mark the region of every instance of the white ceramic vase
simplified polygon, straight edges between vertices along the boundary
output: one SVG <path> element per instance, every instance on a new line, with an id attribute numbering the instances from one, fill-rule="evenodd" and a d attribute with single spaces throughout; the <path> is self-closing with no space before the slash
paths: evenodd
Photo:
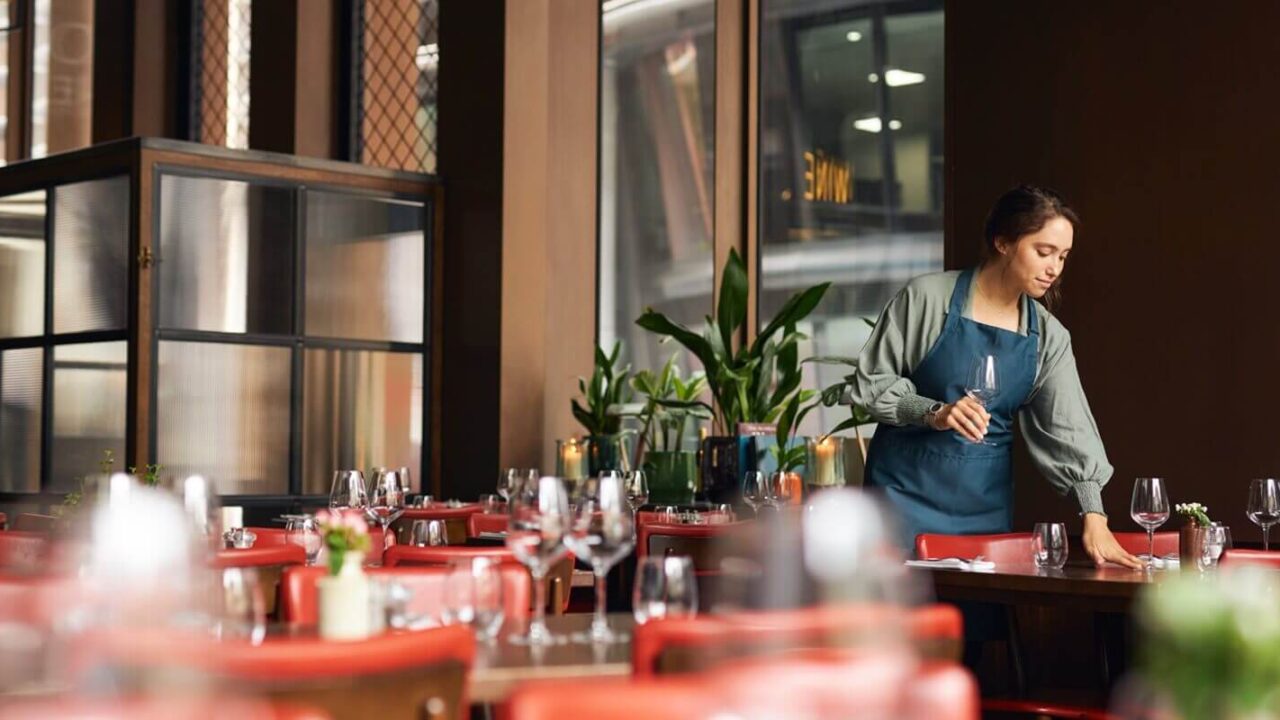
<path id="1" fill-rule="evenodd" d="M 322 638 L 330 640 L 353 640 L 366 638 L 370 635 L 369 582 L 362 568 L 364 553 L 348 552 L 344 554 L 343 563 L 338 575 L 324 577 L 317 581 L 319 606 L 319 630 Z"/>

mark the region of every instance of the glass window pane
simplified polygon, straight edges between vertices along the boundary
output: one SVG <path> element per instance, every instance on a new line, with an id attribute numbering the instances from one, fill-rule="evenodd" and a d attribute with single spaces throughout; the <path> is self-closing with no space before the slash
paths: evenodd
<path id="1" fill-rule="evenodd" d="M 677 321 L 697 328 L 712 308 L 715 84 L 715 4 L 713 0 L 679 0 L 665 3 L 606 4 L 604 9 L 601 75 L 599 282 L 599 338 L 606 347 L 619 338 L 626 344 L 626 354 L 636 367 L 659 367 L 672 352 L 672 347 L 658 348 L 658 339 L 633 324 L 646 306 L 651 306 Z"/>
<path id="2" fill-rule="evenodd" d="M 94 0 L 35 0 L 33 7 L 34 21 L 31 112 L 31 156 L 37 158 L 91 145 L 92 120 Z"/>
<path id="3" fill-rule="evenodd" d="M 247 182 L 168 175 L 161 177 L 160 222 L 160 327 L 235 333 L 290 333 L 292 325 L 293 305 L 292 239 L 295 235 L 295 193 L 292 189 L 251 184 Z"/>
<path id="4" fill-rule="evenodd" d="M 118 342 L 65 345 L 54 347 L 53 383 L 54 403 L 50 491 L 65 492 L 78 488 L 80 478 L 97 471 L 104 452 L 110 450 L 118 460 L 125 457 L 127 366 L 127 342 Z"/>
<path id="5" fill-rule="evenodd" d="M 44 310 L 46 249 L 45 234 L 46 193 L 42 190 L 0 198 L 0 337 L 33 336 L 42 335 L 44 331 Z"/>
<path id="6" fill-rule="evenodd" d="M 421 473 L 423 372 L 422 354 L 310 349 L 305 352 L 303 424 L 303 493 L 328 495 L 332 473 L 335 469 L 354 468 L 365 469 L 375 466 L 409 466 L 415 487 L 421 487 Z"/>
<path id="7" fill-rule="evenodd" d="M 39 492 L 40 467 L 43 371 L 43 348 L 30 348 L 0 352 L 0 492 Z"/>
<path id="8" fill-rule="evenodd" d="M 306 197 L 306 335 L 325 337 L 422 343 L 424 330 L 425 268 L 424 206 L 420 204 L 308 190 Z"/>
<path id="9" fill-rule="evenodd" d="M 55 189 L 53 230 L 54 248 L 54 333 L 60 333 L 125 328 L 128 303 L 129 179 L 125 176 L 61 186 Z"/>
<path id="10" fill-rule="evenodd" d="M 213 478 L 221 494 L 288 494 L 290 429 L 291 349 L 278 347 L 162 341 L 159 348 L 157 459 L 165 471 L 176 475 L 201 474 Z"/>
<path id="11" fill-rule="evenodd" d="M 855 356 L 870 333 L 861 318 L 874 317 L 910 277 L 943 269 L 943 14 L 941 2 L 911 6 L 916 12 L 902 13 L 896 3 L 868 3 L 857 0 L 819 3 L 790 0 L 763 0 L 761 59 L 760 218 L 761 263 L 759 304 L 761 325 L 767 323 L 791 294 L 823 281 L 834 283 L 824 299 L 799 330 L 809 337 L 800 347 L 800 355 Z M 824 408 L 807 416 L 799 434 L 817 434 L 848 416 L 846 408 Z M 822 387 L 840 380 L 847 367 L 805 364 L 805 387 Z"/>

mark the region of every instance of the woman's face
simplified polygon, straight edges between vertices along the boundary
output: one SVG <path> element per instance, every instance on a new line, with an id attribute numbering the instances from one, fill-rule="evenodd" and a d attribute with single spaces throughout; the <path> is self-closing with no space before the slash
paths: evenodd
<path id="1" fill-rule="evenodd" d="M 995 245 L 1007 264 L 1005 276 L 1020 285 L 1022 292 L 1034 298 L 1041 298 L 1060 277 L 1073 243 L 1073 226 L 1064 218 L 1059 216 L 1049 220 L 1039 232 L 1024 236 L 1015 243 L 1010 243 L 998 238 Z"/>

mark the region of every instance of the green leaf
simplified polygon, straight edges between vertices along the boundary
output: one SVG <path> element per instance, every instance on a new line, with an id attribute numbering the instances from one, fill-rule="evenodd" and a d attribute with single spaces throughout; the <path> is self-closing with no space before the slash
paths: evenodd
<path id="1" fill-rule="evenodd" d="M 745 322 L 747 310 L 748 288 L 746 265 L 735 249 L 731 248 L 729 256 L 724 266 L 717 308 L 719 331 L 724 345 L 730 349 L 733 345 L 733 335 L 739 331 L 741 325 Z"/>
<path id="2" fill-rule="evenodd" d="M 576 420 L 581 424 L 588 434 L 598 434 L 599 424 L 595 416 L 588 412 L 579 403 L 575 398 L 571 402 L 572 412 Z"/>
<path id="3" fill-rule="evenodd" d="M 800 364 L 810 363 L 821 364 L 834 364 L 851 366 L 856 368 L 858 360 L 854 357 L 834 356 L 816 356 L 803 359 Z"/>
<path id="4" fill-rule="evenodd" d="M 668 336 L 678 342 L 697 357 L 710 376 L 717 364 L 715 356 L 710 346 L 702 337 L 685 327 L 670 320 L 664 315 L 655 311 L 651 308 L 647 308 L 645 312 L 636 320 L 636 324 L 649 331 L 664 336 Z"/>
<path id="5" fill-rule="evenodd" d="M 771 337 L 778 330 L 787 326 L 796 325 L 804 318 L 818 305 L 831 283 L 827 282 L 811 287 L 794 295 L 786 301 L 783 306 L 762 332 L 757 337 L 752 347 L 753 352 Z"/>
<path id="6" fill-rule="evenodd" d="M 823 435 L 825 436 L 829 436 L 845 430 L 865 425 L 870 423 L 857 417 L 852 417 L 843 421 Z"/>

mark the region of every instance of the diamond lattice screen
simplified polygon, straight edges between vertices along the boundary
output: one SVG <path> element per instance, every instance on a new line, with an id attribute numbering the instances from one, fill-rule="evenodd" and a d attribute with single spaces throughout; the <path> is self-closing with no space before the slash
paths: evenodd
<path id="1" fill-rule="evenodd" d="M 436 168 L 437 89 L 439 0 L 363 0 L 363 26 L 358 57 L 362 59 L 361 86 L 361 163 L 432 174 Z"/>
<path id="2" fill-rule="evenodd" d="M 202 143 L 243 149 L 248 147 L 251 8 L 251 0 L 200 0 L 199 5 L 199 28 L 197 134 L 196 139 Z"/>

